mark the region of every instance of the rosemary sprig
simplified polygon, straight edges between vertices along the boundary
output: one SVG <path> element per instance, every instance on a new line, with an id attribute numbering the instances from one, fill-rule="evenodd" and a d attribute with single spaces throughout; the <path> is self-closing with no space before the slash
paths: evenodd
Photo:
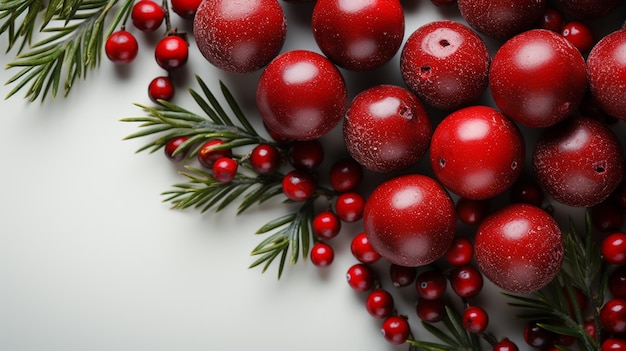
<path id="1" fill-rule="evenodd" d="M 32 102 L 39 98 L 43 101 L 49 93 L 54 99 L 63 81 L 64 96 L 68 94 L 77 79 L 86 77 L 89 70 L 96 68 L 100 63 L 103 44 L 106 37 L 123 21 L 127 18 L 134 0 L 123 0 L 117 11 L 112 11 L 119 0 L 73 0 L 69 1 L 53 0 L 46 5 L 43 0 L 12 0 L 3 2 L 0 6 L 0 19 L 6 20 L 0 27 L 0 34 L 8 33 L 9 39 L 8 51 L 18 43 L 18 39 L 22 38 L 15 60 L 7 64 L 6 69 L 18 68 L 20 70 L 5 83 L 15 85 L 5 98 L 9 98 L 22 89 L 26 89 L 25 97 Z M 37 29 L 45 37 L 31 46 L 33 34 Z M 110 13 L 115 13 L 112 22 L 106 31 L 105 23 Z M 43 18 L 38 16 L 44 10 Z"/>

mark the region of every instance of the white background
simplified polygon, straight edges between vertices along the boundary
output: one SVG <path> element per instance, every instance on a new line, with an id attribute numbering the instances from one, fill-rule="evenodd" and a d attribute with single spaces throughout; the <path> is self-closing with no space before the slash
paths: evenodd
<path id="1" fill-rule="evenodd" d="M 389 346 L 379 334 L 380 322 L 369 317 L 363 306 L 365 295 L 353 292 L 345 282 L 345 271 L 355 262 L 349 252 L 349 238 L 359 231 L 359 223 L 345 227 L 341 237 L 334 240 L 338 257 L 332 267 L 320 270 L 307 262 L 289 268 L 278 282 L 274 266 L 265 274 L 247 267 L 254 260 L 248 255 L 260 239 L 252 234 L 267 221 L 283 213 L 284 208 L 271 205 L 256 208 L 238 217 L 231 209 L 218 214 L 170 210 L 160 193 L 180 181 L 179 168 L 169 163 L 162 154 L 134 153 L 146 140 L 121 140 L 137 130 L 136 125 L 119 122 L 119 118 L 144 115 L 132 102 L 150 104 L 145 91 L 149 80 L 164 72 L 155 64 L 152 51 L 158 36 L 141 33 L 131 28 L 141 43 L 138 59 L 128 66 L 115 66 L 105 59 L 98 70 L 89 72 L 87 81 L 78 81 L 68 97 L 28 104 L 19 93 L 9 100 L 0 100 L 0 149 L 2 153 L 0 179 L 0 350 L 15 351 L 38 350 L 276 350 L 404 350 L 407 346 Z M 174 102 L 195 110 L 195 105 L 184 91 L 188 87 L 197 88 L 192 75 L 197 73 L 215 90 L 218 79 L 224 80 L 252 118 L 256 118 L 254 94 L 258 73 L 246 76 L 218 72 L 201 57 L 192 43 L 188 66 L 177 73 L 177 95 Z M 317 51 L 307 24 L 312 6 L 281 3 L 287 11 L 289 34 L 283 51 L 305 47 Z M 455 8 L 442 10 L 425 1 L 405 1 L 407 36 L 421 24 L 446 16 L 459 19 Z M 395 59 L 385 67 L 370 74 L 346 73 L 351 96 L 365 86 L 380 83 L 402 84 Z M 477 300 L 489 308 L 497 336 L 520 326 L 510 319 L 496 289 L 487 283 L 486 292 Z M 414 287 L 401 290 L 405 300 L 401 312 L 408 315 L 419 338 L 427 336 L 419 328 L 413 308 Z M 181 30 L 191 31 L 190 23 L 172 18 Z M 0 81 L 5 82 L 15 71 L 0 71 Z M 0 65 L 4 66 L 15 54 L 0 55 Z M 336 143 L 340 136 L 336 131 L 324 140 Z M 0 96 L 5 96 L 12 87 L 0 86 Z M 507 334 L 519 341 L 520 329 Z M 0 47 L 5 51 L 7 38 L 3 36 Z"/>

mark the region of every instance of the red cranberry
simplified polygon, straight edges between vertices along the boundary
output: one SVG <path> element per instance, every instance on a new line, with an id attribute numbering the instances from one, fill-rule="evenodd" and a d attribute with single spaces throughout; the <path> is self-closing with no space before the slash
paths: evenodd
<path id="1" fill-rule="evenodd" d="M 405 287 L 411 285 L 415 281 L 417 274 L 417 269 L 414 267 L 410 267 L 402 266 L 394 264 L 391 264 L 389 269 L 390 277 L 393 285 L 398 288 L 401 287 Z"/>
<path id="2" fill-rule="evenodd" d="M 511 203 L 524 203 L 532 205 L 539 207 L 543 204 L 544 199 L 544 195 L 543 191 L 539 185 L 536 181 L 525 178 L 521 178 L 512 186 L 510 194 L 510 199 Z"/>
<path id="3" fill-rule="evenodd" d="M 515 1 L 507 0 L 458 0 L 457 2 L 461 14 L 468 24 L 480 32 L 494 38 L 508 38 L 516 34 L 520 33 L 533 27 L 543 14 L 544 4 L 544 0 L 519 0 Z"/>
<path id="4" fill-rule="evenodd" d="M 339 195 L 336 200 L 335 207 L 335 211 L 337 215 L 342 221 L 347 222 L 354 222 L 359 220 L 362 218 L 365 204 L 365 199 L 359 193 L 351 192 L 347 192 Z"/>
<path id="5" fill-rule="evenodd" d="M 506 291 L 517 293 L 527 293 L 535 291 L 549 283 L 556 275 L 560 269 L 564 254 L 564 246 L 561 232 L 555 220 L 546 212 L 538 207 L 526 204 L 513 204 L 505 207 L 487 217 L 479 227 L 474 240 L 475 257 L 479 267 L 485 276 L 495 284 Z"/>
<path id="6" fill-rule="evenodd" d="M 519 349 L 515 343 L 510 340 L 506 338 L 496 343 L 493 347 L 493 351 L 519 351 Z"/>
<path id="7" fill-rule="evenodd" d="M 616 231 L 620 229 L 624 222 L 624 210 L 618 206 L 609 199 L 591 207 L 591 217 L 592 223 L 596 229 L 605 232 Z"/>
<path id="8" fill-rule="evenodd" d="M 484 283 L 482 274 L 477 269 L 469 265 L 457 267 L 450 274 L 449 279 L 452 290 L 461 298 L 470 298 L 479 294 L 482 290 Z"/>
<path id="9" fill-rule="evenodd" d="M 400 1 L 392 0 L 348 1 L 336 0 L 317 0 L 312 15 L 312 26 L 314 38 L 321 51 L 336 64 L 344 68 L 357 71 L 370 70 L 379 67 L 387 62 L 394 56 L 401 46 L 404 34 L 404 13 Z"/>
<path id="10" fill-rule="evenodd" d="M 548 30 L 534 29 L 515 36 L 504 43 L 493 57 L 489 75 L 490 87 L 494 101 L 505 115 L 522 124 L 531 127 L 547 127 L 565 119 L 575 111 L 583 97 L 587 86 L 587 76 L 585 62 L 580 52 L 568 41 L 559 34 Z"/>
<path id="11" fill-rule="evenodd" d="M 478 306 L 470 306 L 464 310 L 461 321 L 463 325 L 466 330 L 472 333 L 482 333 L 486 330 L 488 325 L 489 319 L 487 312 L 482 308 Z"/>
<path id="12" fill-rule="evenodd" d="M 186 64 L 188 60 L 189 52 L 187 41 L 178 35 L 170 35 L 161 39 L 157 44 L 155 50 L 155 58 L 158 65 L 162 68 L 169 71 L 174 70 Z"/>
<path id="13" fill-rule="evenodd" d="M 596 323 L 592 320 L 588 320 L 583 323 L 583 329 L 591 338 L 595 340 L 597 334 L 597 330 Z"/>
<path id="14" fill-rule="evenodd" d="M 429 23 L 422 26 L 412 33 L 403 47 L 400 62 L 400 69 L 404 81 L 411 91 L 430 105 L 440 109 L 451 110 L 464 106 L 478 98 L 486 89 L 488 82 L 488 72 L 490 57 L 487 47 L 481 38 L 469 28 L 460 23 L 447 20 L 442 20 Z"/>
<path id="15" fill-rule="evenodd" d="M 438 180 L 451 191 L 462 197 L 470 199 L 487 199 L 495 196 L 510 188 L 519 177 L 521 173 L 525 155 L 525 147 L 522 135 L 516 125 L 500 112 L 493 108 L 485 106 L 473 106 L 458 110 L 450 114 L 439 123 L 433 134 L 430 147 L 430 163 Z"/>
<path id="16" fill-rule="evenodd" d="M 293 142 L 289 150 L 288 157 L 289 162 L 294 168 L 312 171 L 318 168 L 324 159 L 324 150 L 320 140 L 310 140 L 308 141 L 299 141 Z"/>
<path id="17" fill-rule="evenodd" d="M 554 338 L 554 334 L 543 328 L 539 326 L 538 322 L 534 321 L 529 321 L 526 325 L 524 329 L 524 334 L 523 334 L 525 342 L 530 346 L 537 348 L 544 347 L 548 345 L 552 342 Z"/>
<path id="18" fill-rule="evenodd" d="M 349 107 L 343 125 L 343 133 L 345 144 L 351 156 L 365 168 L 372 171 L 384 173 L 404 169 L 416 163 L 426 152 L 432 131 L 429 117 L 424 107 L 417 97 L 407 90 L 398 86 L 386 85 L 378 85 L 362 92 L 355 97 Z"/>
<path id="19" fill-rule="evenodd" d="M 600 311 L 600 321 L 602 325 L 607 332 L 612 333 L 622 333 L 626 332 L 626 300 L 621 299 L 617 298 L 612 298 L 606 302 L 603 306 Z"/>
<path id="20" fill-rule="evenodd" d="M 364 264 L 359 263 L 352 266 L 348 269 L 346 277 L 349 285 L 355 290 L 361 292 L 367 291 L 373 288 L 375 284 L 374 274 L 368 266 Z"/>
<path id="21" fill-rule="evenodd" d="M 331 246 L 325 243 L 321 242 L 317 242 L 311 249 L 310 257 L 311 261 L 315 266 L 322 267 L 326 267 L 331 265 L 334 259 L 334 251 Z"/>
<path id="22" fill-rule="evenodd" d="M 389 317 L 393 313 L 394 309 L 394 300 L 392 295 L 387 291 L 383 289 L 374 289 L 368 296 L 366 300 L 366 308 L 368 312 L 371 316 L 375 318 L 382 319 Z"/>
<path id="23" fill-rule="evenodd" d="M 296 140 L 311 140 L 319 138 L 329 132 L 342 120 L 347 103 L 347 89 L 342 74 L 328 59 L 321 55 L 310 51 L 302 50 L 296 50 L 284 53 L 275 58 L 266 68 L 260 77 L 257 89 L 256 99 L 260 114 L 268 129 L 286 138 Z"/>
<path id="24" fill-rule="evenodd" d="M 563 9 L 564 12 L 576 18 L 583 19 L 601 18 L 609 14 L 617 8 L 617 7 L 624 2 L 620 0 L 606 0 L 602 1 L 592 0 L 554 0 L 557 6 Z"/>
<path id="25" fill-rule="evenodd" d="M 329 180 L 333 189 L 339 192 L 344 192 L 353 191 L 361 183 L 363 176 L 363 171 L 362 166 L 351 158 L 346 159 L 342 159 L 335 162 L 331 167 L 329 174 Z"/>
<path id="26" fill-rule="evenodd" d="M 435 300 L 419 299 L 416 305 L 416 312 L 418 317 L 423 321 L 430 323 L 434 323 L 442 321 L 445 317 L 446 314 L 445 303 L 440 299 Z"/>
<path id="27" fill-rule="evenodd" d="M 109 60 L 115 63 L 124 64 L 132 62 L 135 58 L 138 52 L 138 43 L 134 36 L 129 32 L 122 29 L 111 34 L 107 39 L 105 43 L 105 52 Z"/>
<path id="28" fill-rule="evenodd" d="M 217 181 L 226 183 L 232 181 L 235 177 L 237 173 L 238 165 L 237 161 L 231 158 L 224 157 L 216 160 L 213 164 L 212 168 L 212 172 L 213 176 Z"/>
<path id="29" fill-rule="evenodd" d="M 152 101 L 157 103 L 161 100 L 170 101 L 173 99 L 175 90 L 174 85 L 171 79 L 167 76 L 160 76 L 155 78 L 149 83 L 148 90 L 148 96 Z"/>
<path id="30" fill-rule="evenodd" d="M 458 219 L 464 223 L 471 225 L 474 225 L 480 223 L 487 213 L 489 209 L 489 200 L 477 200 L 462 198 L 458 198 L 456 205 L 456 211 Z"/>
<path id="31" fill-rule="evenodd" d="M 139 0 L 133 7 L 131 13 L 131 19 L 135 27 L 142 31 L 148 32 L 152 32 L 160 27 L 165 17 L 165 12 L 162 7 L 155 2 L 150 0 Z"/>
<path id="32" fill-rule="evenodd" d="M 605 237 L 602 241 L 601 246 L 601 250 L 604 260 L 612 264 L 622 264 L 626 263 L 626 233 L 616 232 Z"/>
<path id="33" fill-rule="evenodd" d="M 336 237 L 340 231 L 341 227 L 341 222 L 337 215 L 333 212 L 329 211 L 323 211 L 315 216 L 312 223 L 312 228 L 314 232 L 318 238 L 327 240 Z"/>
<path id="34" fill-rule="evenodd" d="M 201 1 L 194 18 L 193 32 L 199 51 L 210 63 L 219 68 L 230 72 L 241 73 L 248 73 L 259 70 L 270 62 L 280 51 L 286 38 L 286 18 L 281 6 L 277 0 L 250 0 L 243 2 L 234 2 L 230 0 Z"/>
<path id="35" fill-rule="evenodd" d="M 473 257 L 473 246 L 472 242 L 468 239 L 464 237 L 455 238 L 452 244 L 446 252 L 445 257 L 448 263 L 454 266 L 461 266 L 466 265 L 470 263 Z"/>
<path id="36" fill-rule="evenodd" d="M 165 144 L 164 150 L 166 157 L 170 160 L 174 162 L 178 162 L 183 160 L 187 155 L 187 150 L 178 150 L 179 147 L 189 139 L 189 138 L 185 136 L 180 136 L 182 137 L 177 137 L 170 140 Z"/>
<path id="37" fill-rule="evenodd" d="M 624 158 L 620 142 L 608 127 L 599 121 L 588 117 L 576 116 L 543 131 L 537 140 L 532 158 L 532 162 L 537 180 L 543 189 L 557 201 L 570 206 L 579 207 L 590 207 L 604 201 L 617 187 L 621 181 L 624 173 Z"/>
<path id="38" fill-rule="evenodd" d="M 354 237 L 351 242 L 351 251 L 353 255 L 356 259 L 362 263 L 374 263 L 378 261 L 381 257 L 374 249 L 371 245 L 365 233 L 361 232 Z"/>
<path id="39" fill-rule="evenodd" d="M 626 85 L 621 83 L 626 80 L 626 53 L 623 49 L 626 44 L 626 30 L 622 29 L 609 34 L 600 40 L 591 50 L 587 58 L 587 63 L 589 78 L 589 87 L 592 95 L 602 109 L 613 117 L 626 120 L 626 99 L 624 99 L 626 92 Z"/>
<path id="40" fill-rule="evenodd" d="M 171 7 L 173 11 L 181 17 L 185 19 L 193 19 L 197 11 L 202 0 L 171 0 Z"/>
<path id="41" fill-rule="evenodd" d="M 386 318 L 383 322 L 381 330 L 385 339 L 390 343 L 397 345 L 405 343 L 410 335 L 410 328 L 408 322 L 406 318 L 401 316 L 391 316 Z"/>
<path id="42" fill-rule="evenodd" d="M 220 147 L 226 143 L 222 140 L 218 139 L 212 139 L 203 144 L 200 148 L 197 154 L 197 157 L 201 165 L 209 169 L 211 169 L 215 161 L 220 158 L 224 157 L 231 158 L 233 154 L 231 149 L 216 149 L 216 147 Z"/>
<path id="43" fill-rule="evenodd" d="M 572 21 L 564 25 L 562 29 L 561 34 L 569 41 L 582 53 L 586 53 L 590 51 L 594 45 L 595 41 L 593 33 L 589 27 L 585 24 L 581 22 L 577 21 Z"/>
<path id="44" fill-rule="evenodd" d="M 626 350 L 626 340 L 619 339 L 617 338 L 612 337 L 605 340 L 604 340 L 601 346 L 601 351 L 622 351 Z"/>
<path id="45" fill-rule="evenodd" d="M 453 240 L 456 226 L 456 220 L 454 206 L 451 198 L 438 182 L 427 176 L 415 174 L 397 177 L 380 184 L 371 194 L 365 205 L 363 220 L 364 229 L 372 245 L 376 251 L 392 263 L 404 266 L 420 266 L 433 262 L 444 254 Z"/>
<path id="46" fill-rule="evenodd" d="M 445 293 L 447 286 L 447 281 L 445 275 L 440 270 L 434 269 L 429 269 L 419 274 L 416 279 L 416 286 L 418 294 L 422 299 L 430 300 L 434 300 L 441 299 Z"/>
<path id="47" fill-rule="evenodd" d="M 279 151 L 274 146 L 267 144 L 258 144 L 252 151 L 250 155 L 250 164 L 254 171 L 260 174 L 270 174 L 274 172 L 279 168 L 281 161 L 281 156 Z"/>
<path id="48" fill-rule="evenodd" d="M 310 198 L 315 194 L 316 188 L 316 182 L 313 176 L 306 172 L 298 170 L 294 170 L 284 175 L 282 182 L 282 190 L 286 197 L 294 201 L 304 201 Z"/>
<path id="49" fill-rule="evenodd" d="M 626 265 L 620 265 L 611 272 L 609 276 L 608 288 L 612 296 L 616 298 L 626 299 Z"/>
<path id="50" fill-rule="evenodd" d="M 550 30 L 557 33 L 561 33 L 561 31 L 565 23 L 563 17 L 562 13 L 556 9 L 551 7 L 545 7 L 543 17 L 539 20 L 538 28 Z"/>

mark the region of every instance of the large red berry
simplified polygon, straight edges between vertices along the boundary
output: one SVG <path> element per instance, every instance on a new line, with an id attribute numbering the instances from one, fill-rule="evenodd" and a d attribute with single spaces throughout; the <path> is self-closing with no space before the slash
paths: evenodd
<path id="1" fill-rule="evenodd" d="M 370 242 L 376 251 L 392 263 L 404 266 L 420 266 L 433 262 L 444 254 L 450 245 L 454 237 L 456 225 L 456 219 L 454 205 L 451 198 L 442 186 L 430 177 L 417 174 L 396 177 L 381 184 L 372 193 L 366 203 L 363 220 L 364 228 Z"/>
<path id="2" fill-rule="evenodd" d="M 544 0 L 458 0 L 457 2 L 461 14 L 468 24 L 480 32 L 494 38 L 508 38 L 531 28 L 537 23 L 543 13 L 544 5 Z"/>
<path id="3" fill-rule="evenodd" d="M 343 133 L 345 144 L 351 156 L 366 169 L 378 172 L 388 172 L 405 169 L 414 164 L 423 156 L 428 147 L 432 129 L 430 120 L 426 110 L 418 98 L 406 89 L 391 85 L 378 85 L 362 92 L 356 96 L 350 104 L 343 123 Z"/>
<path id="4" fill-rule="evenodd" d="M 525 155 L 525 147 L 522 135 L 516 125 L 500 112 L 493 108 L 485 106 L 472 106 L 455 111 L 443 119 L 436 128 L 433 134 L 430 147 L 430 162 L 436 176 L 448 189 L 462 197 L 470 199 L 488 199 L 503 192 L 512 186 L 521 173 Z"/>
<path id="5" fill-rule="evenodd" d="M 562 234 L 555 220 L 546 212 L 538 207 L 526 204 L 513 204 L 505 207 L 487 217 L 480 225 L 476 234 L 474 244 L 475 256 L 478 266 L 485 276 L 495 284 L 506 291 L 517 293 L 527 293 L 535 291 L 549 283 L 556 275 L 560 269 L 564 254 L 564 247 Z"/>
<path id="6" fill-rule="evenodd" d="M 322 52 L 334 63 L 346 69 L 361 71 L 377 68 L 387 62 L 394 56 L 401 46 L 404 34 L 404 13 L 400 1 L 394 0 L 347 1 L 339 0 L 317 0 L 312 15 L 312 27 L 315 40 Z"/>
<path id="7" fill-rule="evenodd" d="M 282 8 L 277 0 L 251 0 L 243 1 L 221 0 L 208 0 L 200 3 L 194 18 L 193 29 L 194 35 L 198 48 L 202 54 L 210 63 L 223 70 L 239 73 L 249 73 L 260 69 L 269 63 L 280 51 L 286 38 L 286 20 Z"/>
<path id="8" fill-rule="evenodd" d="M 115 63 L 119 63 L 124 64 L 132 62 L 135 58 L 138 52 L 138 43 L 134 36 L 129 32 L 122 29 L 111 34 L 107 39 L 105 43 L 105 52 L 109 60 Z"/>
<path id="9" fill-rule="evenodd" d="M 447 20 L 442 20 L 429 23 L 415 30 L 408 39 L 402 50 L 400 62 L 400 68 L 403 79 L 411 91 L 427 103 L 440 109 L 452 110 L 468 104 L 479 97 L 487 87 L 490 55 L 484 42 L 474 31 L 460 23 Z"/>
<path id="10" fill-rule="evenodd" d="M 504 114 L 517 122 L 530 127 L 547 127 L 565 119 L 575 111 L 584 96 L 587 86 L 587 75 L 585 61 L 579 50 L 559 34 L 542 28 L 524 32 L 510 39 L 501 46 L 493 57 L 489 75 L 490 87 L 494 101 Z"/>
<path id="11" fill-rule="evenodd" d="M 281 54 L 270 63 L 263 72 L 259 80 L 256 96 L 257 106 L 264 122 L 268 129 L 284 138 L 296 140 L 311 140 L 316 139 L 326 134 L 334 128 L 342 119 L 347 105 L 347 89 L 341 72 L 325 57 L 315 52 L 304 50 L 296 50 Z"/>
<path id="12" fill-rule="evenodd" d="M 187 63 L 189 55 L 188 43 L 185 39 L 177 35 L 168 35 L 160 40 L 155 47 L 155 58 L 157 63 L 161 68 L 170 71 L 181 67 Z"/>
<path id="13" fill-rule="evenodd" d="M 624 158 L 620 142 L 608 127 L 598 120 L 588 117 L 576 116 L 567 120 L 542 132 L 535 145 L 535 149 L 532 156 L 532 162 L 537 180 L 543 190 L 557 201 L 570 206 L 581 207 L 589 207 L 597 204 L 608 198 L 621 182 L 624 172 Z"/>
<path id="14" fill-rule="evenodd" d="M 587 58 L 587 62 L 589 78 L 589 88 L 593 97 L 605 112 L 614 117 L 626 120 L 626 85 L 622 83 L 626 80 L 626 50 L 623 49 L 626 45 L 626 29 L 621 29 L 607 35 L 598 42 L 592 49 Z"/>

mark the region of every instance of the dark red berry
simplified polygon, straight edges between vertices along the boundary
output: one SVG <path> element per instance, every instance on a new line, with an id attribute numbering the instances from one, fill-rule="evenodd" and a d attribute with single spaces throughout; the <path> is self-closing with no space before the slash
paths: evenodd
<path id="1" fill-rule="evenodd" d="M 135 27 L 141 31 L 152 32 L 160 27 L 165 17 L 165 12 L 163 8 L 155 2 L 150 0 L 139 0 L 133 7 L 131 14 L 131 19 Z"/>
<path id="2" fill-rule="evenodd" d="M 334 212 L 330 211 L 323 211 L 315 216 L 312 223 L 312 228 L 314 232 L 318 238 L 327 240 L 333 238 L 339 234 L 341 227 L 341 221 Z"/>
<path id="3" fill-rule="evenodd" d="M 563 16 L 561 12 L 552 7 L 547 7 L 544 9 L 544 13 L 537 26 L 539 28 L 550 30 L 557 33 L 561 33 L 561 31 L 565 22 L 564 21 Z"/>
<path id="4" fill-rule="evenodd" d="M 188 44 L 186 40 L 177 35 L 170 35 L 161 39 L 157 44 L 155 50 L 155 58 L 159 66 L 164 69 L 170 71 L 178 68 L 186 64 L 189 54 Z"/>
<path id="5" fill-rule="evenodd" d="M 514 35 L 525 31 L 533 27 L 543 14 L 545 0 L 518 0 L 514 1 L 506 0 L 456 0 L 462 17 L 467 21 L 467 23 L 480 32 L 490 37 L 502 39 L 510 38 Z"/>
<path id="6" fill-rule="evenodd" d="M 288 157 L 288 161 L 294 168 L 312 171 L 318 168 L 324 159 L 324 150 L 320 140 L 309 140 L 307 141 L 299 141 L 293 142 L 289 150 Z"/>
<path id="7" fill-rule="evenodd" d="M 397 345 L 405 343 L 410 335 L 410 328 L 408 322 L 406 318 L 401 316 L 391 316 L 386 318 L 383 322 L 381 330 L 385 339 L 390 343 Z"/>
<path id="8" fill-rule="evenodd" d="M 618 298 L 626 299 L 626 265 L 620 265 L 611 272 L 609 278 L 608 287 L 610 292 L 613 297 Z"/>
<path id="9" fill-rule="evenodd" d="M 349 158 L 340 160 L 333 164 L 329 172 L 329 180 L 333 189 L 339 192 L 345 192 L 352 191 L 361 183 L 363 176 L 363 167 L 353 159 Z"/>
<path id="10" fill-rule="evenodd" d="M 463 298 L 469 298 L 477 295 L 483 289 L 483 278 L 481 273 L 477 269 L 469 265 L 458 267 L 451 272 L 449 278 L 452 289 L 457 295 Z"/>
<path id="11" fill-rule="evenodd" d="M 359 263 L 350 267 L 347 272 L 346 278 L 348 283 L 350 287 L 357 291 L 363 292 L 369 290 L 373 288 L 375 284 L 375 279 L 374 274 L 370 268 L 364 264 Z"/>
<path id="12" fill-rule="evenodd" d="M 219 139 L 213 139 L 204 143 L 200 148 L 197 154 L 197 157 L 201 165 L 208 169 L 212 169 L 213 163 L 218 159 L 224 157 L 230 158 L 233 154 L 231 149 L 214 149 L 217 147 L 221 146 L 225 144 L 225 142 Z"/>
<path id="13" fill-rule="evenodd" d="M 626 43 L 626 30 L 620 29 L 605 36 L 597 42 L 590 52 L 587 58 L 587 62 L 589 82 L 589 88 L 594 99 L 602 109 L 612 117 L 622 119 L 626 119 L 626 99 L 623 98 L 626 93 L 626 86 L 622 83 L 626 76 L 626 54 L 622 48 Z"/>
<path id="14" fill-rule="evenodd" d="M 616 232 L 611 234 L 610 234 L 603 239 L 601 245 L 601 249 L 604 260 L 610 263 L 615 264 L 622 264 L 626 263 L 626 233 Z"/>
<path id="15" fill-rule="evenodd" d="M 588 320 L 583 323 L 583 329 L 591 338 L 595 340 L 597 334 L 597 330 L 596 323 L 592 320 Z"/>
<path id="16" fill-rule="evenodd" d="M 484 332 L 487 328 L 489 322 L 489 318 L 487 312 L 482 308 L 478 306 L 470 306 L 464 310 L 462 317 L 462 324 L 466 330 L 472 333 L 480 333 Z"/>
<path id="17" fill-rule="evenodd" d="M 439 322 L 443 320 L 446 314 L 445 304 L 442 299 L 433 300 L 423 299 L 419 299 L 416 305 L 416 312 L 418 317 L 423 321 L 430 323 L 434 323 Z"/>
<path id="18" fill-rule="evenodd" d="M 279 168 L 281 161 L 281 157 L 280 153 L 277 148 L 271 145 L 267 144 L 259 144 L 254 148 L 250 154 L 250 164 L 254 171 L 260 174 L 271 174 Z"/>
<path id="19" fill-rule="evenodd" d="M 363 263 L 373 263 L 379 260 L 381 257 L 373 248 L 370 243 L 365 233 L 361 232 L 354 237 L 351 242 L 351 251 L 354 257 L 359 261 Z"/>
<path id="20" fill-rule="evenodd" d="M 417 276 L 417 267 L 410 267 L 402 266 L 395 264 L 391 264 L 389 270 L 390 276 L 392 283 L 395 287 L 405 287 L 411 285 L 415 280 Z"/>
<path id="21" fill-rule="evenodd" d="M 470 263 L 473 257 L 473 246 L 472 242 L 468 239 L 464 237 L 456 237 L 445 255 L 447 262 L 454 266 L 461 266 L 466 265 Z"/>
<path id="22" fill-rule="evenodd" d="M 365 200 L 361 194 L 354 192 L 347 192 L 341 194 L 336 198 L 335 207 L 335 211 L 340 219 L 345 222 L 354 222 L 359 220 L 363 217 L 363 213 L 365 205 Z"/>
<path id="23" fill-rule="evenodd" d="M 525 326 L 523 336 L 526 343 L 530 346 L 537 348 L 546 347 L 544 346 L 550 345 L 554 338 L 554 334 L 543 328 L 539 325 L 537 321 L 529 321 Z"/>
<path id="24" fill-rule="evenodd" d="M 434 269 L 429 269 L 419 274 L 416 279 L 416 287 L 418 294 L 422 299 L 433 300 L 437 300 L 442 298 L 446 290 L 447 286 L 447 281 L 445 275 L 440 270 Z"/>
<path id="25" fill-rule="evenodd" d="M 604 201 L 596 205 L 591 208 L 591 221 L 595 228 L 604 232 L 610 232 L 619 230 L 622 226 L 624 222 L 624 212 L 622 208 L 618 206 L 609 198 L 609 200 Z"/>
<path id="26" fill-rule="evenodd" d="M 321 267 L 325 267 L 330 265 L 334 260 L 334 251 L 331 246 L 325 243 L 321 242 L 317 242 L 312 248 L 310 254 L 310 258 L 312 263 L 316 266 Z"/>
<path id="27" fill-rule="evenodd" d="M 622 333 L 626 332 L 626 300 L 618 298 L 612 298 L 606 302 L 600 310 L 600 321 L 603 327 L 607 332 L 612 333 Z"/>
<path id="28" fill-rule="evenodd" d="M 110 61 L 115 63 L 126 64 L 132 62 L 135 58 L 138 52 L 138 43 L 134 36 L 129 32 L 122 29 L 111 34 L 107 39 L 105 43 L 105 52 Z"/>
<path id="29" fill-rule="evenodd" d="M 313 196 L 316 190 L 316 182 L 313 176 L 305 171 L 298 170 L 294 170 L 284 175 L 282 182 L 282 189 L 284 194 L 290 199 L 294 201 L 303 201 L 308 199 Z"/>
<path id="30" fill-rule="evenodd" d="M 235 177 L 237 173 L 238 167 L 237 161 L 231 158 L 227 157 L 223 157 L 218 159 L 213 163 L 212 170 L 213 177 L 218 181 L 224 183 L 232 181 Z"/>
<path id="31" fill-rule="evenodd" d="M 504 338 L 504 339 L 498 342 L 493 346 L 493 350 L 491 351 L 519 351 L 519 349 L 516 344 L 507 338 Z"/>
<path id="32" fill-rule="evenodd" d="M 159 102 L 159 100 L 171 101 L 173 99 L 175 90 L 174 85 L 171 79 L 167 76 L 160 76 L 155 78 L 149 83 L 148 90 L 148 95 L 150 99 L 154 102 Z"/>
<path id="33" fill-rule="evenodd" d="M 524 203 L 533 205 L 538 207 L 542 206 L 544 199 L 544 192 L 536 181 L 525 178 L 521 178 L 512 186 L 510 194 L 510 199 L 511 203 Z"/>
<path id="34" fill-rule="evenodd" d="M 185 19 L 193 19 L 202 0 L 171 0 L 171 9 L 177 14 L 181 17 Z"/>
<path id="35" fill-rule="evenodd" d="M 374 289 L 368 296 L 366 300 L 366 308 L 369 314 L 375 318 L 381 319 L 389 317 L 393 313 L 394 309 L 394 300 L 392 295 L 387 291 L 383 289 Z"/>
<path id="36" fill-rule="evenodd" d="M 463 222 L 470 225 L 474 225 L 480 223 L 487 213 L 489 208 L 489 200 L 478 200 L 463 198 L 462 197 L 457 200 L 456 207 L 456 211 L 458 219 Z"/>
<path id="37" fill-rule="evenodd" d="M 189 139 L 185 136 L 180 136 L 182 137 L 177 137 L 170 140 L 165 144 L 164 149 L 165 154 L 167 158 L 174 162 L 178 162 L 184 159 L 187 155 L 187 150 L 177 150 L 181 145 Z"/>

